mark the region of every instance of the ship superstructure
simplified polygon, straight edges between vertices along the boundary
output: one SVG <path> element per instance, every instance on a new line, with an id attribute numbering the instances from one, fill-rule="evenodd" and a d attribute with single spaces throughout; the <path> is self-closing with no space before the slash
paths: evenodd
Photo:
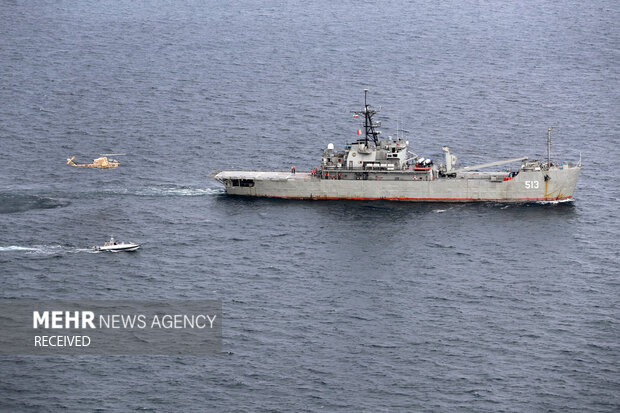
<path id="1" fill-rule="evenodd" d="M 224 184 L 227 194 L 302 199 L 376 199 L 441 202 L 471 202 L 478 201 L 511 202 L 559 201 L 572 199 L 581 165 L 567 162 L 552 164 L 550 155 L 551 127 L 548 132 L 548 156 L 546 162 L 520 157 L 459 168 L 457 159 L 447 146 L 443 146 L 444 160 L 439 165 L 431 159 L 420 156 L 409 149 L 409 142 L 402 137 L 380 139 L 380 122 L 374 119 L 377 112 L 367 102 L 368 90 L 365 90 L 364 110 L 353 112 L 355 117 L 363 117 L 363 131 L 358 131 L 360 138 L 344 147 L 340 152 L 336 150 L 331 142 L 323 152 L 320 166 L 307 173 L 296 172 L 294 168 L 285 172 L 239 171 L 223 171 L 214 173 L 214 178 Z M 515 170 L 485 172 L 480 170 L 495 166 L 517 163 L 521 165 Z"/>

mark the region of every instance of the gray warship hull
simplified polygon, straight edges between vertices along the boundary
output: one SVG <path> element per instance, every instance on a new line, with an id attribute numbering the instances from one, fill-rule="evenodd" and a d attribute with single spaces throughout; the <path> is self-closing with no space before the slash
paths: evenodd
<path id="1" fill-rule="evenodd" d="M 381 122 L 372 118 L 377 112 L 367 102 L 368 90 L 365 90 L 364 107 L 362 111 L 353 112 L 355 119 L 362 117 L 364 136 L 344 146 L 344 150 L 336 150 L 333 143 L 329 143 L 323 153 L 320 166 L 309 173 L 296 173 L 294 165 L 289 172 L 229 171 L 216 172 L 212 176 L 224 185 L 227 193 L 233 195 L 286 198 L 293 199 L 333 199 L 392 200 L 426 202 L 515 202 L 566 201 L 572 199 L 581 167 L 581 159 L 577 165 L 566 162 L 555 164 L 551 162 L 551 128 L 548 129 L 546 163 L 521 157 L 462 167 L 458 167 L 458 158 L 452 155 L 448 146 L 442 146 L 446 162 L 438 165 L 430 158 L 423 157 L 409 150 L 409 141 L 397 135 L 396 139 L 379 139 Z M 479 172 L 484 168 L 521 162 L 517 171 Z M 357 135 L 362 136 L 362 129 L 358 129 Z"/>
<path id="2" fill-rule="evenodd" d="M 326 179 L 307 173 L 240 171 L 223 171 L 215 174 L 214 178 L 223 184 L 228 195 L 233 195 L 298 199 L 314 199 L 391 200 L 425 202 L 515 202 L 568 201 L 572 199 L 581 167 L 577 166 L 564 165 L 546 170 L 522 170 L 512 178 L 508 172 L 466 172 L 457 174 L 453 177 L 431 177 L 426 180 L 418 179 L 418 175 L 407 171 L 400 172 L 372 173 L 364 179 L 347 179 L 341 175 L 340 179 Z"/>

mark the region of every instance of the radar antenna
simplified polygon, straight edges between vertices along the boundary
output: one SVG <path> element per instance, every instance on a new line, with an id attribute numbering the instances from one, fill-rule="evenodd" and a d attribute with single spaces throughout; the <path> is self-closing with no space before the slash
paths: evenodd
<path id="1" fill-rule="evenodd" d="M 365 134 L 364 141 L 367 146 L 371 138 L 374 143 L 376 147 L 379 143 L 378 135 L 382 132 L 377 130 L 381 125 L 381 121 L 373 121 L 373 117 L 378 111 L 370 108 L 370 106 L 367 102 L 368 89 L 364 89 L 365 96 L 364 99 L 364 110 L 361 112 L 353 112 L 355 115 L 364 115 L 364 124 Z"/>
<path id="2" fill-rule="evenodd" d="M 554 128 L 553 127 L 549 127 L 548 129 L 547 142 L 547 156 L 548 160 L 547 164 L 547 168 L 550 168 L 551 166 L 550 156 L 551 146 L 551 132 Z"/>

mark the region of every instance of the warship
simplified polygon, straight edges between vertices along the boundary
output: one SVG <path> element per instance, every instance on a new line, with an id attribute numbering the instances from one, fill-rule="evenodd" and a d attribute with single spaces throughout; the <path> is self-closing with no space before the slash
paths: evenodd
<path id="1" fill-rule="evenodd" d="M 381 122 L 374 119 L 378 111 L 368 105 L 368 90 L 365 89 L 363 110 L 353 112 L 353 117 L 363 117 L 363 137 L 361 129 L 357 131 L 359 137 L 355 142 L 345 145 L 343 150 L 335 150 L 333 143 L 329 143 L 323 153 L 320 166 L 307 173 L 297 172 L 294 167 L 286 171 L 216 171 L 210 175 L 224 185 L 227 194 L 232 195 L 321 200 L 345 199 L 360 200 L 391 200 L 425 202 L 556 202 L 572 200 L 581 166 L 581 158 L 577 164 L 568 162 L 551 163 L 551 127 L 547 134 L 547 161 L 529 160 L 526 156 L 469 166 L 459 167 L 457 159 L 448 146 L 443 146 L 444 160 L 438 164 L 430 158 L 420 156 L 409 149 L 409 142 L 402 137 L 379 139 Z M 482 170 L 490 167 L 519 163 L 518 169 L 491 172 Z"/>

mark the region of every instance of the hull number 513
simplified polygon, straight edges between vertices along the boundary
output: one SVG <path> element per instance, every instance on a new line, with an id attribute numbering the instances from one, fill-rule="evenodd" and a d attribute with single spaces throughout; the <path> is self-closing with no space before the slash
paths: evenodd
<path id="1" fill-rule="evenodd" d="M 528 189 L 538 189 L 539 187 L 539 181 L 525 181 L 525 188 Z"/>

